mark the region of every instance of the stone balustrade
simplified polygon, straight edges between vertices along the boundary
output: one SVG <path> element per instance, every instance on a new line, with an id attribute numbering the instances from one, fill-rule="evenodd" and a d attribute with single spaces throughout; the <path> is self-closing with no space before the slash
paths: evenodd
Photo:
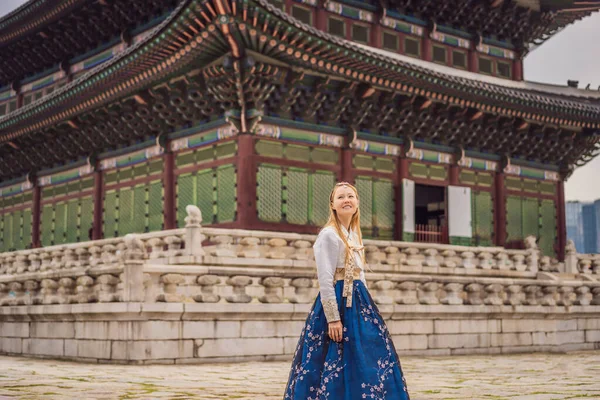
<path id="1" fill-rule="evenodd" d="M 200 211 L 194 206 L 187 206 L 186 228 L 0 254 L 0 354 L 10 354 L 65 358 L 96 362 L 159 363 L 288 359 L 293 353 L 300 330 L 319 290 L 312 248 L 316 236 L 273 232 L 202 228 Z M 368 289 L 387 322 L 397 350 L 404 354 L 444 355 L 478 353 L 582 350 L 600 348 L 600 283 L 598 276 L 598 256 L 580 255 L 568 248 L 565 264 L 541 255 L 531 238 L 525 250 L 508 250 L 496 247 L 471 247 L 375 240 L 365 240 Z"/>

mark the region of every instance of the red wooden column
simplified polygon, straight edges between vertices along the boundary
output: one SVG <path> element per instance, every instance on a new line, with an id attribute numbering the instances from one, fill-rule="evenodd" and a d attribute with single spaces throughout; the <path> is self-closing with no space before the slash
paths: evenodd
<path id="1" fill-rule="evenodd" d="M 459 185 L 459 174 L 460 170 L 458 165 L 450 165 L 449 170 L 449 184 L 453 186 L 455 186 Z"/>
<path id="2" fill-rule="evenodd" d="M 253 136 L 249 134 L 239 134 L 238 139 L 237 172 L 237 224 L 242 229 L 252 229 L 257 221 L 257 207 L 256 203 L 257 193 L 256 188 L 257 184 L 256 179 L 256 169 L 254 153 L 254 143 Z"/>
<path id="3" fill-rule="evenodd" d="M 406 179 L 408 176 L 408 159 L 404 156 L 400 156 L 397 160 L 397 164 L 398 182 L 396 190 L 395 215 L 395 231 L 394 235 L 396 240 L 402 240 L 403 224 L 403 179 Z"/>
<path id="4" fill-rule="evenodd" d="M 326 32 L 327 30 L 327 12 L 325 8 L 325 1 L 319 1 L 318 6 L 315 12 L 316 19 L 315 23 L 315 27 L 319 30 Z"/>
<path id="5" fill-rule="evenodd" d="M 93 213 L 92 240 L 97 240 L 102 239 L 103 233 L 103 176 L 103 172 L 97 169 L 94 173 L 93 201 L 94 205 Z"/>
<path id="6" fill-rule="evenodd" d="M 349 183 L 354 184 L 353 158 L 353 150 L 347 147 L 342 149 L 341 154 L 341 170 L 340 181 L 348 182 Z"/>
<path id="7" fill-rule="evenodd" d="M 557 254 L 559 261 L 563 262 L 565 258 L 566 234 L 566 210 L 565 201 L 564 182 L 562 179 L 558 182 L 557 187 L 556 211 L 557 213 L 557 234 L 558 238 L 557 243 L 558 248 L 557 250 Z"/>
<path id="8" fill-rule="evenodd" d="M 506 208 L 505 177 L 504 172 L 498 172 L 495 176 L 495 185 L 494 208 L 494 212 L 495 216 L 494 221 L 494 228 L 495 242 L 496 246 L 504 247 L 506 239 Z"/>
<path id="9" fill-rule="evenodd" d="M 174 174 L 175 164 L 175 156 L 169 149 L 164 155 L 163 181 L 164 189 L 164 201 L 163 205 L 164 219 L 164 229 L 176 229 L 175 200 L 175 178 Z M 167 146 L 168 149 L 171 146 Z"/>
<path id="10" fill-rule="evenodd" d="M 523 79 L 523 61 L 521 57 L 517 56 L 513 62 L 513 80 L 518 81 L 522 81 Z"/>
<path id="11" fill-rule="evenodd" d="M 428 29 L 424 29 L 424 31 L 422 43 L 422 59 L 426 61 L 432 61 L 432 42 L 429 35 L 430 35 L 430 30 Z"/>
<path id="12" fill-rule="evenodd" d="M 37 177 L 33 189 L 32 220 L 31 243 L 33 248 L 37 248 L 41 247 L 40 233 L 41 223 L 41 187 L 37 184 Z"/>
<path id="13" fill-rule="evenodd" d="M 378 48 L 382 48 L 382 27 L 379 22 L 381 19 L 381 13 L 376 13 L 375 16 L 375 22 L 370 25 L 370 33 L 371 31 L 370 40 L 370 46 Z"/>

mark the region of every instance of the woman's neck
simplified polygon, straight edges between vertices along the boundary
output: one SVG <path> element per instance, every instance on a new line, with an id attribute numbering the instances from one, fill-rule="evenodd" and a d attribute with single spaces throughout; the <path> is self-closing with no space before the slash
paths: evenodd
<path id="1" fill-rule="evenodd" d="M 338 216 L 339 220 L 340 223 L 345 227 L 348 232 L 350 231 L 350 225 L 352 217 L 350 216 Z"/>

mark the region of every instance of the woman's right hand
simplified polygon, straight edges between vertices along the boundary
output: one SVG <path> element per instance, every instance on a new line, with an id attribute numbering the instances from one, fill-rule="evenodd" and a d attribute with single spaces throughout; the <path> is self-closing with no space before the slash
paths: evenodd
<path id="1" fill-rule="evenodd" d="M 343 327 L 341 321 L 336 321 L 328 323 L 328 333 L 330 338 L 336 342 L 340 342 L 342 341 L 343 331 Z"/>

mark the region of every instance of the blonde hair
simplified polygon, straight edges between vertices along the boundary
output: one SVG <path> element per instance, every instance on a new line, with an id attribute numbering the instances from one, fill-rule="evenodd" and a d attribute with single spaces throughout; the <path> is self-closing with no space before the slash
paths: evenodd
<path id="1" fill-rule="evenodd" d="M 352 189 L 358 201 L 359 198 L 358 191 L 354 186 L 347 182 L 338 182 L 333 188 L 329 197 L 329 215 L 328 220 L 322 229 L 329 227 L 333 227 L 338 235 L 342 240 L 345 245 L 346 249 L 345 264 L 351 255 L 350 246 L 347 239 L 342 230 L 342 225 L 337 214 L 336 210 L 333 209 L 333 202 L 335 193 L 338 188 L 345 186 Z M 360 226 L 360 206 L 350 220 L 349 230 L 357 233 L 359 241 L 359 245 L 363 246 L 362 233 Z M 364 263 L 365 261 L 364 250 L 362 256 Z"/>

